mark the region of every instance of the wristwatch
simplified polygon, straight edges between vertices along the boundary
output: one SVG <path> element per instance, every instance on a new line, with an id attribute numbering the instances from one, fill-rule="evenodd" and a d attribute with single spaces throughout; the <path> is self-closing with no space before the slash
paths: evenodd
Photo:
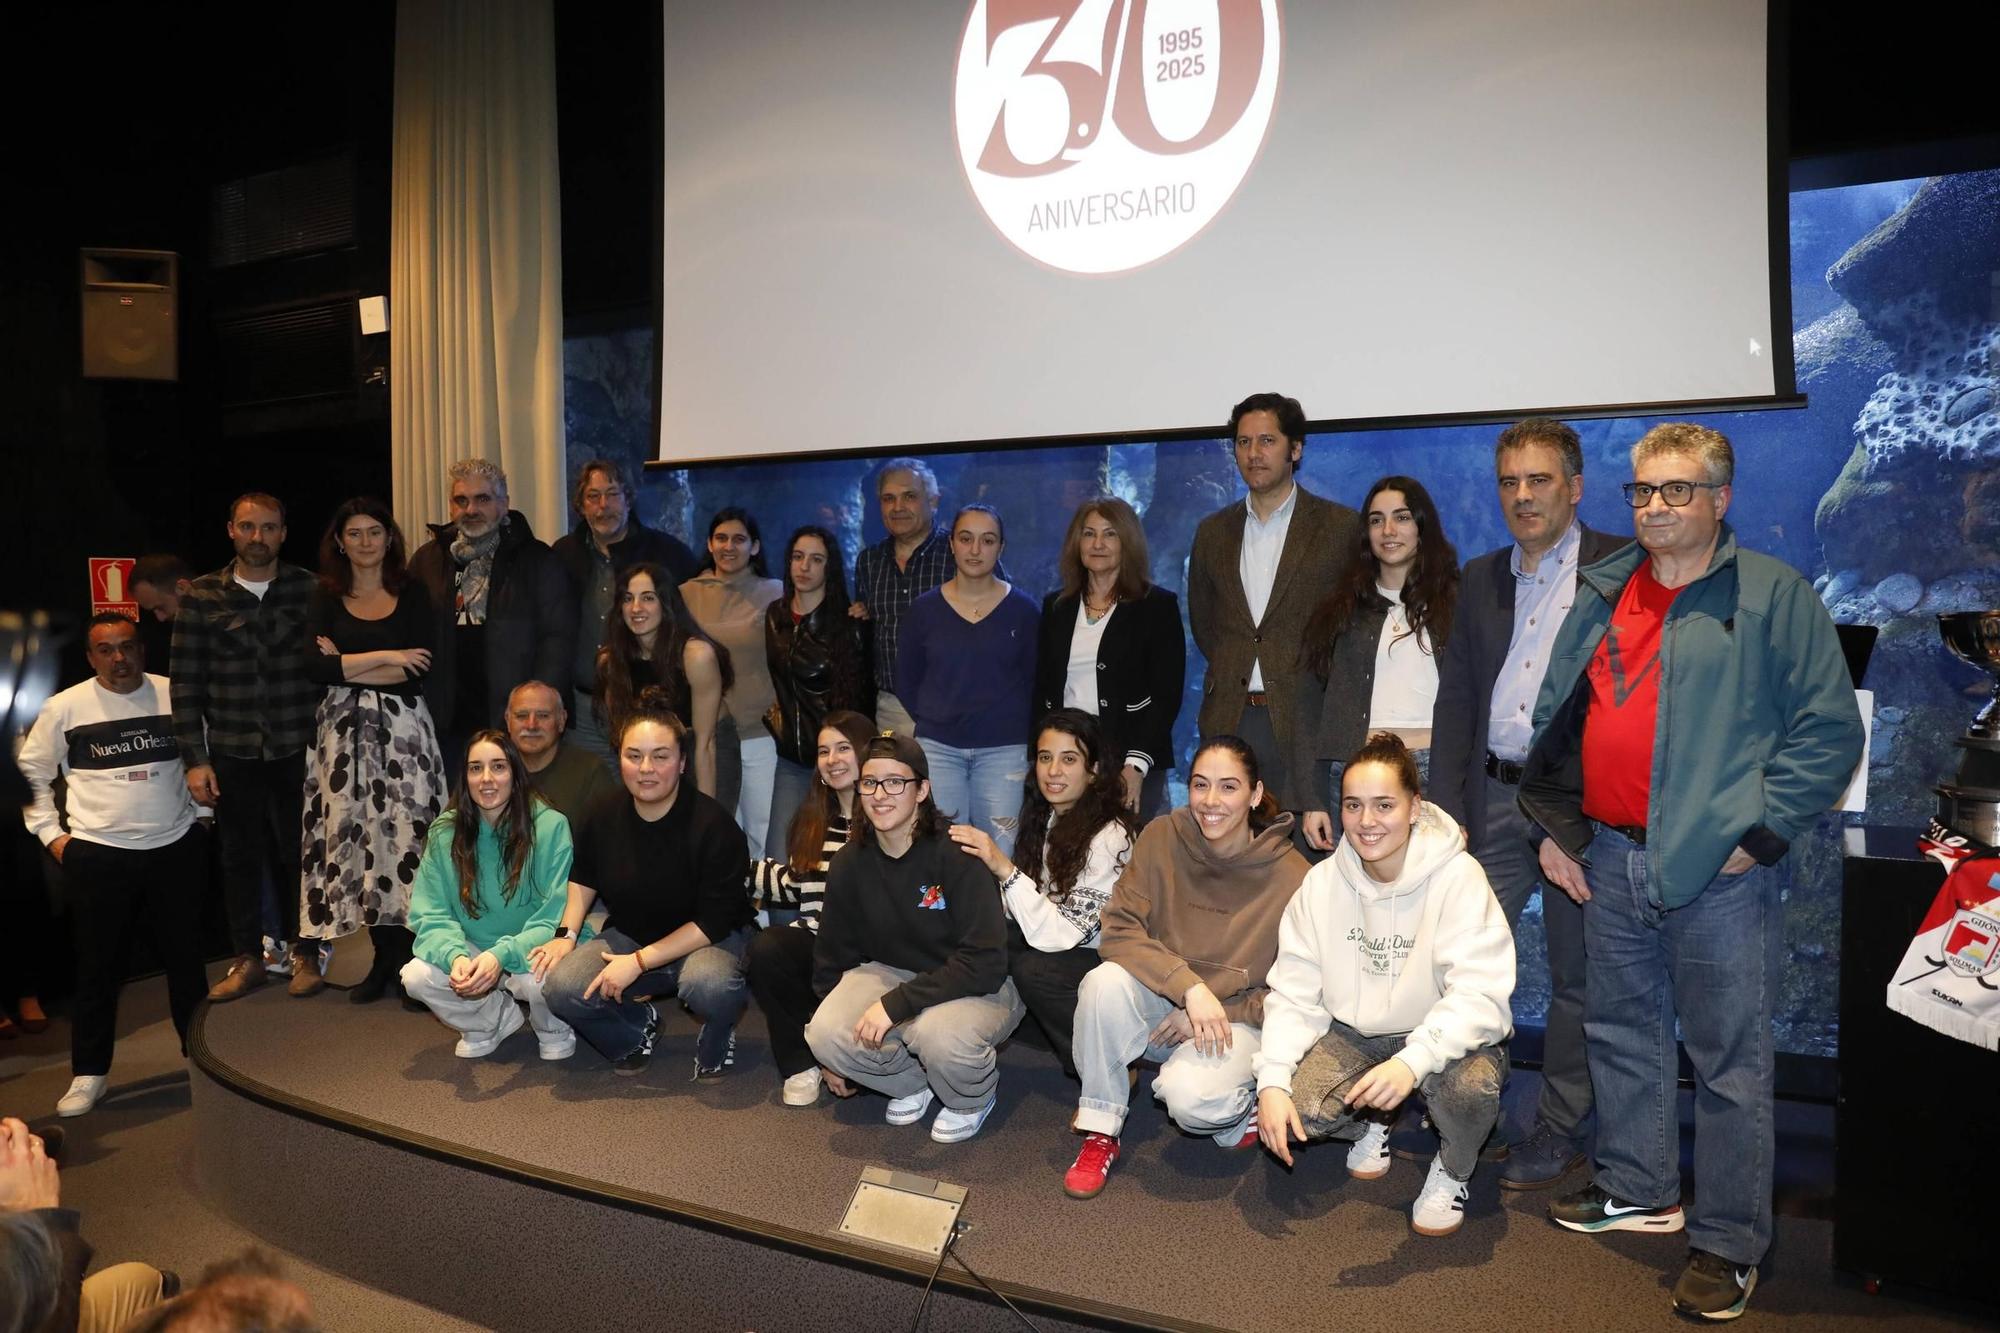
<path id="1" fill-rule="evenodd" d="M 553 939 L 569 939 L 572 935 L 571 929 L 565 925 L 558 925 L 553 932 Z"/>

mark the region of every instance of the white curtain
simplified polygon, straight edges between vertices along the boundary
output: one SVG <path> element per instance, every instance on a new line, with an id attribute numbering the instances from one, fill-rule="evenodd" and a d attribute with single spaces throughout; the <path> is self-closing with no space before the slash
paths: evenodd
<path id="1" fill-rule="evenodd" d="M 560 536 L 565 516 L 560 235 L 552 0 L 399 0 L 395 51 L 390 308 L 390 354 L 394 509 L 413 550 L 427 537 L 423 524 L 448 519 L 448 465 L 455 459 L 480 455 L 500 465 L 508 475 L 510 498 L 544 541 Z"/>

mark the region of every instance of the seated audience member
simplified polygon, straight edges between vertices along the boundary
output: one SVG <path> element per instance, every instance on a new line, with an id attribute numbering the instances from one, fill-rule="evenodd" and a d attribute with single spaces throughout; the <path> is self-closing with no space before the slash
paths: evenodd
<path id="1" fill-rule="evenodd" d="M 817 761 L 812 784 L 792 820 L 783 858 L 764 857 L 752 866 L 752 905 L 768 914 L 773 926 L 753 935 L 745 962 L 749 986 L 766 1018 L 774 1060 L 784 1081 L 783 1098 L 785 1105 L 806 1106 L 816 1103 L 823 1078 L 838 1097 L 852 1094 L 841 1076 L 822 1071 L 806 1042 L 804 1030 L 820 1000 L 813 988 L 813 958 L 830 861 L 850 841 L 855 822 L 854 801 L 862 754 L 875 730 L 871 720 L 855 711 L 837 710 L 827 713 L 817 733 Z"/>
<path id="2" fill-rule="evenodd" d="M 569 742 L 566 711 L 557 690 L 543 681 L 528 681 L 516 686 L 508 697 L 506 731 L 521 757 L 522 776 L 541 798 L 568 817 L 578 817 L 602 794 L 618 790 L 618 783 L 597 754 Z"/>
<path id="3" fill-rule="evenodd" d="M 1032 601 L 998 576 L 1005 535 L 997 510 L 984 504 L 963 506 L 949 527 L 956 571 L 951 579 L 915 600 L 901 624 L 898 637 L 897 690 L 915 719 L 916 735 L 927 756 L 938 806 L 958 821 L 980 827 L 1004 851 L 1011 851 L 1025 770 L 1025 742 L 1030 733 L 1039 614 Z"/>
<path id="4" fill-rule="evenodd" d="M 766 609 L 763 648 L 777 704 L 765 716 L 775 724 L 777 763 L 765 849 L 779 859 L 796 810 L 811 783 L 815 765 L 814 746 L 826 715 L 839 709 L 873 717 L 876 690 L 866 660 L 863 624 L 849 615 L 849 598 L 839 545 L 830 530 L 806 525 L 793 533 L 786 554 L 783 595 Z"/>
<path id="5" fill-rule="evenodd" d="M 1304 837 L 1313 848 L 1328 852 L 1335 844 L 1333 809 L 1338 806 L 1341 763 L 1377 731 L 1388 731 L 1402 737 L 1422 775 L 1427 775 L 1433 709 L 1439 682 L 1439 659 L 1449 638 L 1459 579 L 1457 552 L 1445 535 L 1435 504 L 1421 484 L 1409 477 L 1389 476 L 1375 482 L 1365 499 L 1363 522 L 1342 578 L 1320 600 L 1307 627 L 1300 681 L 1301 716 L 1292 763 Z"/>
<path id="6" fill-rule="evenodd" d="M 201 951 L 200 918 L 208 865 L 207 825 L 211 812 L 192 797 L 172 728 L 168 679 L 147 673 L 136 623 L 119 612 L 102 612 L 87 623 L 87 656 L 95 676 L 52 696 L 44 705 L 17 757 L 31 795 L 24 822 L 63 870 L 77 968 L 71 1040 L 72 1083 L 56 1106 L 61 1117 L 83 1116 L 96 1105 L 107 1087 L 116 1036 L 116 1004 L 123 984 L 122 953 L 138 919 L 165 968 L 171 1016 L 184 1050 L 190 1020 L 208 988 Z M 67 832 L 54 802 L 53 783 L 65 777 Z"/>
<path id="7" fill-rule="evenodd" d="M 721 706 L 733 723 L 738 754 L 738 800 L 731 809 L 740 827 L 745 829 L 752 859 L 761 859 L 768 826 L 777 752 L 773 733 L 763 721 L 776 699 L 765 653 L 765 610 L 780 599 L 783 585 L 768 576 L 756 520 L 745 510 L 731 505 L 718 511 L 710 520 L 707 542 L 708 556 L 702 570 L 679 586 L 684 605 L 702 631 L 729 655 L 735 676 Z"/>
<path id="8" fill-rule="evenodd" d="M 526 1001 L 542 1060 L 562 1060 L 575 1052 L 575 1032 L 549 1012 L 534 964 L 534 952 L 551 939 L 566 902 L 572 857 L 570 828 L 563 814 L 537 797 L 524 775 L 519 752 L 502 732 L 481 729 L 471 736 L 450 806 L 430 825 L 409 906 L 414 956 L 401 971 L 405 990 L 461 1035 L 453 1053 L 463 1058 L 485 1057 L 523 1025 L 517 1001 Z"/>
<path id="9" fill-rule="evenodd" d="M 750 902 L 744 888 L 748 866 L 747 843 L 725 808 L 684 781 L 689 731 L 656 685 L 621 712 L 614 738 L 624 788 L 588 809 L 573 827 L 574 859 L 565 909 L 552 939 L 535 951 L 534 970 L 552 1014 L 568 1023 L 621 1074 L 638 1074 L 650 1060 L 660 1022 L 655 1001 L 677 997 L 702 1023 L 695 1047 L 695 1079 L 718 1080 L 734 1062 L 735 1026 L 749 1000 L 742 962 L 749 934 Z M 586 915 L 600 897 L 610 912 L 600 936 L 579 942 Z"/>
<path id="10" fill-rule="evenodd" d="M 649 562 L 663 567 L 675 585 L 695 574 L 696 560 L 685 545 L 669 534 L 647 528 L 632 511 L 638 492 L 624 463 L 596 456 L 580 466 L 570 499 L 579 519 L 571 531 L 552 543 L 552 554 L 569 578 L 576 603 L 577 625 L 573 662 L 576 708 L 569 727 L 569 744 L 610 765 L 610 740 L 593 696 L 597 652 L 603 647 L 611 612 L 616 608 L 616 577 L 634 563 Z"/>
<path id="11" fill-rule="evenodd" d="M 650 686 L 664 691 L 666 704 L 690 734 L 685 757 L 695 786 L 734 814 L 740 783 L 740 756 L 733 722 L 725 708 L 725 698 L 735 679 L 730 654 L 697 625 L 662 567 L 642 562 L 628 567 L 618 576 L 611 622 L 607 625 L 604 648 L 598 654 L 594 694 L 595 706 L 609 736 L 616 738 L 640 693 Z M 621 762 L 614 742 L 612 758 L 614 769 Z"/>
<path id="12" fill-rule="evenodd" d="M 114 1333 L 141 1312 L 179 1292 L 178 1275 L 136 1262 L 117 1263 L 85 1276 L 94 1250 L 81 1236 L 78 1212 L 61 1204 L 60 1174 L 53 1141 L 59 1132 L 50 1130 L 47 1142 L 18 1118 L 0 1119 L 0 1333 L 26 1330 L 30 1333 Z"/>
<path id="13" fill-rule="evenodd" d="M 1090 1198 L 1102 1190 L 1117 1155 L 1130 1095 L 1129 1067 L 1142 1056 L 1162 1062 L 1152 1090 L 1178 1126 L 1227 1148 L 1248 1147 L 1257 1140 L 1251 1077 L 1258 1051 L 1267 971 L 1276 954 L 1279 918 L 1308 868 L 1291 843 L 1293 821 L 1261 783 L 1256 756 L 1245 741 L 1226 735 L 1208 738 L 1196 752 L 1190 771 L 1189 805 L 1147 825 L 1102 914 L 1101 964 L 1082 981 L 1075 1019 L 1075 1060 L 1083 1088 L 1074 1125 L 1086 1138 L 1064 1182 L 1071 1197 Z"/>
<path id="14" fill-rule="evenodd" d="M 1186 646 L 1177 598 L 1151 581 L 1145 532 L 1130 505 L 1114 496 L 1086 501 L 1073 516 L 1057 563 L 1063 586 L 1044 600 L 1040 627 L 1034 705 L 1038 716 L 1066 706 L 1096 717 L 1128 807 L 1147 820 L 1165 811 L 1173 750 L 1171 734 L 1184 694 Z"/>
<path id="15" fill-rule="evenodd" d="M 281 1265 L 268 1253 L 254 1248 L 204 1270 L 196 1287 L 157 1307 L 123 1329 L 123 1333 L 318 1333 L 320 1328 L 308 1293 L 285 1277 Z"/>
<path id="16" fill-rule="evenodd" d="M 1009 971 L 1027 1009 L 1046 1034 L 1065 1071 L 1074 1077 L 1073 1026 L 1079 987 L 1084 976 L 1099 964 L 1100 914 L 1128 860 L 1140 825 L 1125 803 L 1127 791 L 1118 771 L 1102 765 L 1103 744 L 1095 717 L 1066 707 L 1042 718 L 1034 754 L 1034 780 L 1024 799 L 1014 857 L 1010 859 L 983 831 L 965 824 L 952 825 L 949 836 L 995 875 L 1009 916 Z"/>
<path id="17" fill-rule="evenodd" d="M 998 1076 L 996 1048 L 1018 1025 L 1024 1011 L 1014 984 L 1006 975 L 1006 930 L 1000 899 L 989 874 L 957 849 L 931 796 L 926 753 L 915 741 L 892 733 L 869 741 L 858 786 L 865 822 L 856 841 L 836 856 L 830 868 L 815 957 L 814 989 L 824 998 L 806 1028 L 807 1042 L 822 1066 L 890 1097 L 885 1119 L 902 1126 L 921 1120 L 935 1098 L 945 1103 L 932 1123 L 931 1138 L 944 1144 L 976 1135 L 996 1103 Z"/>
<path id="18" fill-rule="evenodd" d="M 1378 732 L 1345 765 L 1340 806 L 1343 837 L 1333 856 L 1312 869 L 1285 912 L 1269 981 L 1257 1074 L 1259 1128 L 1265 1147 L 1290 1166 L 1290 1140 L 1350 1140 L 1346 1169 L 1357 1178 L 1376 1179 L 1390 1170 L 1389 1117 L 1420 1086 L 1441 1145 L 1411 1211 L 1417 1233 L 1439 1237 L 1459 1229 L 1470 1176 L 1497 1118 L 1506 1070 L 1516 958 L 1511 931 L 1478 863 L 1465 849 L 1465 837 L 1450 816 L 1422 799 L 1414 760 L 1401 738 Z"/>

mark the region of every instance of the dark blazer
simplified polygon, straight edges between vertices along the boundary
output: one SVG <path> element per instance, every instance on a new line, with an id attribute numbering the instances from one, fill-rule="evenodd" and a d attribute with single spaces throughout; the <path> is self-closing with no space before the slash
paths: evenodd
<path id="1" fill-rule="evenodd" d="M 1174 765 L 1172 730 L 1180 709 L 1185 684 L 1186 650 L 1177 597 L 1155 584 L 1137 601 L 1121 604 L 1106 625 L 1098 648 L 1096 710 L 1104 737 L 1106 761 L 1120 768 L 1126 756 L 1137 754 L 1163 773 Z M 1044 598 L 1035 682 L 1035 719 L 1062 706 L 1080 596 L 1052 592 Z"/>
<path id="2" fill-rule="evenodd" d="M 1190 548 L 1186 586 L 1189 624 L 1195 643 L 1207 662 L 1198 727 L 1203 737 L 1236 732 L 1245 709 L 1253 660 L 1261 662 L 1272 726 L 1281 746 L 1289 746 L 1298 720 L 1298 686 L 1304 671 L 1301 659 L 1304 629 L 1319 598 L 1338 580 L 1359 538 L 1360 518 L 1352 509 L 1309 493 L 1301 486 L 1262 623 L 1252 621 L 1239 573 L 1247 504 L 1241 498 L 1201 520 Z M 1277 793 L 1284 809 L 1298 808 L 1292 792 Z"/>
<path id="3" fill-rule="evenodd" d="M 1470 850 L 1478 850 L 1485 813 L 1485 770 L 1492 691 L 1511 644 L 1516 588 L 1510 565 L 1512 544 L 1471 559 L 1462 571 L 1451 636 L 1439 657 L 1439 691 L 1434 708 L 1429 790 L 1425 795 L 1457 820 L 1465 832 Z M 1629 539 L 1595 531 L 1585 526 L 1580 537 L 1578 568 L 1590 565 L 1629 544 Z"/>
<path id="4" fill-rule="evenodd" d="M 1299 712 L 1290 764 L 1299 812 L 1329 811 L 1327 782 L 1323 779 L 1330 761 L 1345 761 L 1366 742 L 1377 649 L 1391 604 L 1372 589 L 1368 589 L 1362 607 L 1357 609 L 1331 646 L 1325 680 L 1308 669 L 1302 672 Z"/>
<path id="5" fill-rule="evenodd" d="M 697 573 L 698 562 L 687 546 L 669 534 L 648 528 L 635 518 L 630 518 L 624 537 L 610 546 L 609 554 L 614 570 L 620 574 L 633 564 L 647 562 L 659 564 L 668 571 L 677 586 Z M 554 543 L 551 549 L 574 587 L 580 591 L 589 575 L 588 544 L 594 541 L 587 524 L 579 519 L 575 527 Z"/>
<path id="6" fill-rule="evenodd" d="M 432 537 L 410 560 L 409 573 L 425 585 L 438 618 L 439 632 L 425 692 L 438 733 L 504 725 L 505 700 L 514 686 L 528 679 L 542 679 L 569 700 L 577 614 L 575 593 L 549 547 L 534 536 L 526 516 L 510 510 L 493 563 L 484 636 L 486 700 L 457 699 L 455 565 L 449 549 L 457 533 L 456 524 L 431 525 Z"/>
<path id="7" fill-rule="evenodd" d="M 794 620 L 789 597 L 781 596 L 768 605 L 765 615 L 765 651 L 779 714 L 778 752 L 784 759 L 811 768 L 816 762 L 817 734 L 828 711 L 851 709 L 873 718 L 876 690 L 863 645 L 865 623 L 848 616 L 845 604 L 837 607 L 827 598 L 803 618 Z"/>

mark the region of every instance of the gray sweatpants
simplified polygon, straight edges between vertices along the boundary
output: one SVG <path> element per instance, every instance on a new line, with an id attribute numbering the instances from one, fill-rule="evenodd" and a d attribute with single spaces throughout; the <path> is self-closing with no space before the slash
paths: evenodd
<path id="1" fill-rule="evenodd" d="M 505 974 L 487 995 L 469 1000 L 450 989 L 449 975 L 424 960 L 412 958 L 401 970 L 401 979 L 409 997 L 425 1003 L 440 1020 L 474 1042 L 486 1040 L 499 1031 L 505 1009 L 522 1000 L 528 1004 L 530 1024 L 543 1052 L 573 1051 L 577 1037 L 569 1025 L 551 1014 L 543 998 L 543 985 L 531 973 Z"/>
<path id="2" fill-rule="evenodd" d="M 1142 1057 L 1162 1062 L 1152 1090 L 1176 1124 L 1191 1134 L 1221 1136 L 1243 1119 L 1254 1098 L 1253 1066 L 1261 1045 L 1259 1027 L 1233 1022 L 1231 1048 L 1218 1055 L 1202 1055 L 1190 1041 L 1171 1046 L 1149 1046 L 1148 1036 L 1176 1007 L 1115 962 L 1104 962 L 1085 975 L 1079 990 L 1074 1033 L 1074 1060 L 1082 1086 L 1076 1123 L 1078 1130 L 1119 1136 L 1129 1108 L 1129 1066 Z"/>
<path id="3" fill-rule="evenodd" d="M 855 1025 L 868 1008 L 915 973 L 871 962 L 849 970 L 820 1004 L 806 1028 L 806 1040 L 821 1066 L 894 1098 L 910 1096 L 929 1086 L 947 1107 L 961 1111 L 977 1110 L 994 1097 L 998 1079 L 996 1048 L 1019 1023 L 1026 1012 L 1011 978 L 990 995 L 963 997 L 932 1006 L 889 1030 L 878 1049 L 865 1048 L 854 1036 Z"/>
<path id="4" fill-rule="evenodd" d="M 1408 1033 L 1367 1036 L 1336 1021 L 1300 1062 L 1292 1080 L 1292 1097 L 1309 1139 L 1356 1140 L 1365 1132 L 1365 1120 L 1379 1113 L 1350 1109 L 1343 1096 L 1363 1073 L 1400 1052 L 1407 1043 Z M 1423 1079 L 1419 1086 L 1441 1141 L 1440 1154 L 1445 1170 L 1457 1180 L 1468 1180 L 1476 1167 L 1481 1148 L 1496 1122 L 1509 1061 L 1504 1046 L 1478 1047 Z"/>

